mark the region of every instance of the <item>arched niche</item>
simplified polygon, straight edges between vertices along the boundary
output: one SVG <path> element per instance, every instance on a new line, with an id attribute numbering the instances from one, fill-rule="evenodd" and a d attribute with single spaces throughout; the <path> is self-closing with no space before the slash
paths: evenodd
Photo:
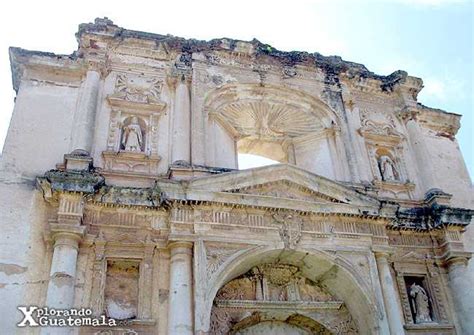
<path id="1" fill-rule="evenodd" d="M 332 296 L 346 308 L 360 334 L 385 334 L 386 322 L 384 318 L 380 301 L 375 298 L 374 288 L 361 276 L 353 266 L 339 257 L 321 251 L 311 250 L 284 250 L 267 247 L 265 248 L 251 249 L 227 260 L 211 279 L 208 284 L 204 307 L 197 316 L 196 320 L 202 320 L 203 324 L 197 324 L 198 328 L 203 327 L 205 331 L 209 331 L 212 309 L 219 290 L 236 278 L 243 276 L 252 269 L 263 264 L 277 264 L 292 265 L 298 268 L 299 274 L 313 283 L 317 283 L 320 288 Z M 316 322 L 324 326 L 324 318 L 318 319 L 314 316 L 306 315 L 304 311 L 300 313 L 292 313 L 284 317 L 295 317 L 299 315 L 312 318 Z"/>
<path id="2" fill-rule="evenodd" d="M 263 86 L 255 84 L 228 84 L 209 93 L 205 100 L 205 110 L 207 114 L 207 127 L 206 131 L 208 164 L 223 167 L 237 168 L 237 161 L 236 157 L 238 153 L 247 153 L 265 157 L 283 163 L 294 164 L 309 171 L 334 179 L 342 179 L 341 172 L 344 168 L 339 166 L 346 161 L 340 157 L 340 153 L 344 152 L 341 141 L 337 140 L 339 119 L 329 106 L 320 100 L 304 92 L 284 87 L 267 85 Z"/>
<path id="3" fill-rule="evenodd" d="M 397 182 L 401 180 L 400 169 L 397 163 L 397 158 L 391 150 L 382 147 L 375 150 L 375 155 L 378 171 L 378 178 L 383 181 L 388 182 Z"/>

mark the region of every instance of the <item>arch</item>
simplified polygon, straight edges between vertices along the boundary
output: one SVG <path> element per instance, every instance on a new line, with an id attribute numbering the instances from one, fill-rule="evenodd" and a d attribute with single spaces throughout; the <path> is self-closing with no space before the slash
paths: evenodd
<path id="1" fill-rule="evenodd" d="M 223 109 L 225 107 L 237 103 L 243 103 L 247 105 L 264 100 L 277 105 L 286 106 L 293 110 L 302 110 L 310 112 L 315 116 L 322 118 L 323 125 L 327 128 L 340 125 L 340 118 L 332 108 L 321 100 L 303 91 L 281 86 L 269 85 L 262 86 L 259 84 L 237 84 L 233 83 L 224 85 L 212 91 L 206 96 L 204 104 L 204 110 L 211 114 Z"/>
<path id="2" fill-rule="evenodd" d="M 263 263 L 283 263 L 292 264 L 300 267 L 302 274 L 323 287 L 334 296 L 343 301 L 356 323 L 361 334 L 380 334 L 381 320 L 384 320 L 383 330 L 387 326 L 382 305 L 375 297 L 374 290 L 354 268 L 351 264 L 340 257 L 320 250 L 310 249 L 286 250 L 269 246 L 253 248 L 244 252 L 240 252 L 226 261 L 210 280 L 206 296 L 206 306 L 202 320 L 209 326 L 212 305 L 218 290 L 231 280 L 243 274 L 253 267 Z"/>
<path id="3" fill-rule="evenodd" d="M 262 156 L 283 163 L 293 164 L 315 173 L 334 179 L 344 179 L 341 172 L 345 170 L 338 165 L 345 164 L 345 159 L 341 159 L 340 155 L 345 152 L 343 143 L 336 139 L 343 123 L 341 118 L 333 109 L 320 99 L 303 91 L 281 86 L 252 84 L 233 84 L 225 85 L 210 92 L 206 97 L 204 103 L 204 109 L 206 117 L 206 143 L 212 144 L 207 147 L 207 159 L 209 165 L 232 168 L 237 168 L 237 161 L 236 157 L 238 153 L 246 153 Z"/>

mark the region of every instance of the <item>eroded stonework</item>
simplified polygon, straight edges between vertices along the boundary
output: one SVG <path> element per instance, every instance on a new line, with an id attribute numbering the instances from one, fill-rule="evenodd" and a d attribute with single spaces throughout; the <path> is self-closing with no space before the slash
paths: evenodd
<path id="1" fill-rule="evenodd" d="M 0 265 L 1 332 L 10 334 L 352 334 L 474 334 L 474 269 L 470 261 L 474 235 L 471 225 L 474 203 L 471 182 L 455 139 L 461 116 L 421 105 L 416 100 L 423 81 L 400 70 L 388 76 L 375 75 L 360 64 L 306 52 L 282 52 L 256 40 L 249 42 L 226 39 L 199 41 L 123 29 L 106 18 L 79 25 L 77 53 L 67 56 L 10 48 L 16 103 L 1 162 L 0 187 L 0 223 L 2 227 Z M 91 307 L 93 314 L 127 321 L 116 327 L 16 328 L 22 316 L 16 307 L 32 305 L 56 308 Z M 273 159 L 281 164 L 239 171 L 238 153 L 250 153 Z"/>

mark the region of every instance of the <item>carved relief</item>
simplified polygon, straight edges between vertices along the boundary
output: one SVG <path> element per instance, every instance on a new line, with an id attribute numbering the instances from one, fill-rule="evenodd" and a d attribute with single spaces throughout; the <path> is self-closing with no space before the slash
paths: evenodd
<path id="1" fill-rule="evenodd" d="M 222 123 L 225 128 L 229 129 L 234 136 L 243 137 L 256 137 L 262 140 L 272 141 L 301 136 L 307 134 L 321 131 L 323 128 L 321 121 L 309 112 L 287 105 L 267 102 L 263 100 L 259 101 L 232 103 L 222 108 L 218 114 L 212 114 Z"/>
<path id="2" fill-rule="evenodd" d="M 297 266 L 286 264 L 262 264 L 251 269 L 246 273 L 232 280 L 222 287 L 217 293 L 212 311 L 210 334 L 236 333 L 240 330 L 268 319 L 278 320 L 310 330 L 321 332 L 325 334 L 358 334 L 357 328 L 350 315 L 342 302 L 337 300 L 330 294 L 314 282 L 303 276 Z M 306 315 L 316 315 L 321 319 L 316 320 L 312 319 Z M 320 322 L 325 319 L 324 327 Z M 311 314 L 307 312 L 316 312 Z"/>
<path id="3" fill-rule="evenodd" d="M 221 289 L 216 296 L 216 299 L 223 300 L 256 300 L 256 282 L 253 278 L 246 277 L 233 280 Z"/>
<path id="4" fill-rule="evenodd" d="M 440 269 L 426 259 L 422 262 L 406 259 L 404 263 L 399 262 L 393 263 L 397 274 L 397 282 L 399 289 L 403 312 L 407 324 L 449 324 L 449 319 L 446 310 L 446 303 L 445 290 L 442 286 L 439 279 Z"/>
<path id="5" fill-rule="evenodd" d="M 257 185 L 250 187 L 242 188 L 234 190 L 230 190 L 227 192 L 249 194 L 261 195 L 300 200 L 316 202 L 339 202 L 338 200 L 324 194 L 312 191 L 308 188 L 286 181 L 279 181 L 275 182 Z"/>
<path id="6" fill-rule="evenodd" d="M 299 268 L 293 265 L 281 264 L 264 264 L 253 268 L 245 274 L 231 281 L 219 290 L 216 296 L 216 300 L 249 300 L 272 301 L 296 301 L 321 302 L 336 301 L 331 295 L 318 286 L 312 281 L 301 275 Z"/>
<path id="7" fill-rule="evenodd" d="M 108 101 L 112 108 L 109 125 L 107 144 L 107 149 L 103 154 L 106 172 L 131 173 L 145 175 L 152 175 L 156 173 L 160 159 L 158 152 L 158 123 L 160 115 L 167 105 L 161 99 L 162 81 L 157 78 L 147 77 L 142 75 L 124 74 L 118 74 L 114 93 L 108 96 Z"/>
<path id="8" fill-rule="evenodd" d="M 402 137 L 402 134 L 397 131 L 394 117 L 388 114 L 371 112 L 366 109 L 360 111 L 361 126 L 360 132 L 370 134 L 383 136 L 387 136 Z"/>
<path id="9" fill-rule="evenodd" d="M 101 208 L 102 209 L 90 209 L 85 212 L 84 223 L 89 225 L 112 226 L 119 226 L 139 228 L 147 228 L 162 229 L 167 228 L 167 223 L 164 215 L 156 215 L 156 213 L 148 212 L 137 212 L 114 210 L 109 210 Z"/>
<path id="10" fill-rule="evenodd" d="M 214 247 L 210 246 L 206 246 L 207 273 L 207 277 L 210 278 L 220 267 L 228 258 L 241 249 L 236 248 Z"/>
<path id="11" fill-rule="evenodd" d="M 348 316 L 345 320 L 342 320 L 334 326 L 333 331 L 334 329 L 334 334 L 341 335 L 353 335 L 358 334 L 358 331 L 354 321 L 351 315 L 349 313 Z"/>
<path id="12" fill-rule="evenodd" d="M 109 97 L 115 99 L 122 99 L 128 101 L 140 103 L 161 103 L 160 97 L 162 88 L 162 81 L 157 78 L 152 78 L 141 76 L 135 76 L 122 74 L 118 74 L 116 79 L 115 92 Z"/>
<path id="13" fill-rule="evenodd" d="M 404 135 L 397 131 L 396 121 L 394 116 L 388 113 L 374 112 L 365 109 L 360 111 L 361 127 L 359 130 L 360 135 L 364 138 L 371 165 L 372 173 L 374 177 L 374 184 L 380 188 L 383 195 L 387 195 L 393 197 L 409 198 L 414 189 L 414 185 L 410 183 L 405 165 L 404 158 L 403 142 L 405 139 Z"/>
<path id="14" fill-rule="evenodd" d="M 303 223 L 301 217 L 293 214 L 274 214 L 273 217 L 276 223 L 280 225 L 279 230 L 280 237 L 284 244 L 285 249 L 294 249 L 300 241 L 302 236 L 302 227 Z"/>

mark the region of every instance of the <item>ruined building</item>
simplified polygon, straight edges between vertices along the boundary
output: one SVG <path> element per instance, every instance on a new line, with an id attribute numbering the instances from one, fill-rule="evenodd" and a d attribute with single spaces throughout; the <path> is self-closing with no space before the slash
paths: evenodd
<path id="1" fill-rule="evenodd" d="M 226 38 L 204 41 L 126 30 L 107 19 L 98 19 L 93 23 L 79 25 L 77 51 L 69 56 L 11 48 L 10 53 L 16 103 L 3 152 L 0 185 L 1 258 L 0 263 L 1 334 L 399 334 L 474 334 L 474 266 L 469 261 L 474 241 L 474 229 L 469 227 L 474 206 L 471 182 L 455 137 L 460 125 L 460 115 L 424 106 L 416 102 L 423 81 L 400 70 L 388 76 L 375 75 L 362 65 L 315 53 L 279 51 L 256 40 L 245 42 Z M 33 305 L 59 308 L 84 307 L 122 322 L 117 327 L 43 328 L 17 328 L 23 316 L 16 307 Z M 282 164 L 239 171 L 237 154 L 250 153 L 270 158 Z"/>

